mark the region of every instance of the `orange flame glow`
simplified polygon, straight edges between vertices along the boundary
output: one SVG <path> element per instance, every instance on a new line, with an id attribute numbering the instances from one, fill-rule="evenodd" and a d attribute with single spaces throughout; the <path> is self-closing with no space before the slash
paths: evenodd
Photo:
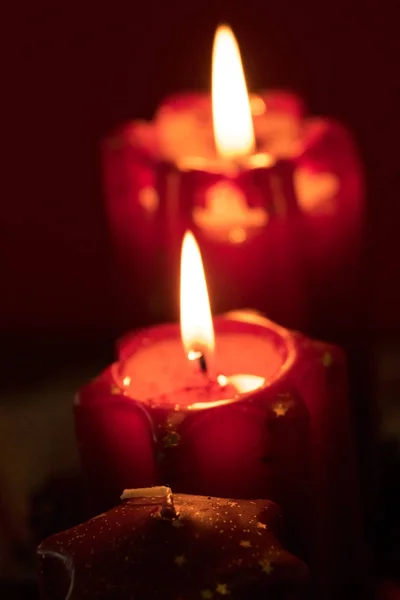
<path id="1" fill-rule="evenodd" d="M 212 105 L 214 133 L 217 150 L 221 157 L 231 159 L 249 155 L 254 151 L 255 143 L 253 125 L 250 105 L 239 47 L 231 29 L 225 25 L 221 25 L 217 30 L 214 41 L 213 52 L 212 79 Z"/>
<path id="2" fill-rule="evenodd" d="M 186 354 L 191 361 L 203 354 L 209 356 L 213 352 L 215 343 L 212 319 L 206 281 L 200 251 L 192 232 L 187 231 L 183 240 L 181 258 L 180 293 L 180 319 L 181 337 Z"/>

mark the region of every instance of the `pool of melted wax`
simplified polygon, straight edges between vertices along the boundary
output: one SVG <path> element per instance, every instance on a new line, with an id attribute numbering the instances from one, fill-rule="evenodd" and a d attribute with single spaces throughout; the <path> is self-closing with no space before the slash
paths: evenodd
<path id="1" fill-rule="evenodd" d="M 200 373 L 195 373 L 195 367 L 186 357 L 181 340 L 178 336 L 154 342 L 139 349 L 124 363 L 121 375 L 122 379 L 128 378 L 129 383 L 125 388 L 128 394 L 136 400 L 146 401 L 163 398 L 170 404 L 192 404 L 196 402 L 212 401 L 232 397 L 231 390 L 224 391 L 218 386 L 210 385 L 209 379 Z M 216 333 L 216 347 L 209 373 L 214 380 L 220 373 L 227 377 L 239 374 L 248 374 L 263 377 L 267 382 L 273 378 L 284 362 L 282 352 L 278 350 L 275 338 L 268 335 L 268 329 L 263 336 L 246 333 Z M 182 392 L 191 396 L 184 402 Z M 178 398 L 171 398 L 177 394 Z"/>

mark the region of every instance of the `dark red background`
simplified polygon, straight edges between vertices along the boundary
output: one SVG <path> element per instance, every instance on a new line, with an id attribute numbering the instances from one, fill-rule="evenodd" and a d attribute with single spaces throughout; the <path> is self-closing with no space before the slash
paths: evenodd
<path id="1" fill-rule="evenodd" d="M 33 2 L 15 6 L 5 21 L 6 42 L 3 57 L 7 64 L 2 76 L 2 95 L 6 102 L 2 139 L 4 172 L 1 185 L 0 258 L 1 278 L 0 331 L 7 332 L 75 333 L 112 330 L 111 287 L 109 272 L 110 250 L 101 192 L 98 140 L 117 124 L 131 117 L 150 117 L 160 99 L 172 91 L 209 87 L 212 37 L 218 21 L 225 20 L 232 25 L 241 45 L 249 87 L 285 86 L 296 90 L 307 99 L 311 111 L 340 118 L 352 128 L 368 170 L 368 274 L 365 296 L 369 311 L 368 329 L 387 331 L 400 325 L 400 289 L 398 265 L 400 251 L 399 136 L 399 42 L 396 3 L 385 0 L 376 3 L 337 1 L 328 4 L 314 0 L 269 2 L 265 0 L 191 2 L 187 0 L 127 2 L 85 3 Z"/>

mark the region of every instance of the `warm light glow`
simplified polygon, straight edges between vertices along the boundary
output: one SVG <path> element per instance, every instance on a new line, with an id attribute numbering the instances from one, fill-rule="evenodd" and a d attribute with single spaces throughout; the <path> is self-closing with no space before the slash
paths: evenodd
<path id="1" fill-rule="evenodd" d="M 237 374 L 229 377 L 229 383 L 234 386 L 238 394 L 248 393 L 255 390 L 261 388 L 265 383 L 265 378 L 260 376 L 247 374 Z"/>
<path id="2" fill-rule="evenodd" d="M 221 387 L 224 387 L 228 385 L 232 386 L 238 394 L 247 393 L 253 391 L 262 387 L 265 383 L 265 378 L 260 376 L 249 374 L 239 374 L 228 377 L 222 375 L 218 375 L 217 380 Z"/>
<path id="3" fill-rule="evenodd" d="M 264 100 L 260 97 L 256 95 L 252 95 L 251 97 L 250 95 L 250 104 L 252 116 L 255 117 L 261 116 L 265 114 L 266 110 L 266 105 Z"/>
<path id="4" fill-rule="evenodd" d="M 224 158 L 231 159 L 249 155 L 254 151 L 255 144 L 251 109 L 238 44 L 230 28 L 223 24 L 217 30 L 214 41 L 213 52 L 212 79 L 212 102 L 213 120 L 215 141 L 218 153 Z"/>
<path id="5" fill-rule="evenodd" d="M 180 293 L 180 322 L 182 342 L 187 355 L 190 360 L 194 360 L 204 354 L 208 359 L 214 348 L 214 333 L 210 306 L 205 276 L 200 251 L 192 232 L 187 231 L 183 240 L 181 258 Z"/>
<path id="6" fill-rule="evenodd" d="M 247 237 L 246 230 L 242 227 L 238 227 L 231 229 L 229 232 L 229 239 L 232 243 L 236 244 L 240 244 L 246 241 Z"/>

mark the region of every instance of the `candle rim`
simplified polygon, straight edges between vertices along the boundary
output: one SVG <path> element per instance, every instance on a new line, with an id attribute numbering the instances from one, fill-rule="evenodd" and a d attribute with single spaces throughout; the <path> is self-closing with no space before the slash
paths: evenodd
<path id="1" fill-rule="evenodd" d="M 266 389 L 271 387 L 286 373 L 292 368 L 297 354 L 295 340 L 292 332 L 278 325 L 256 311 L 240 310 L 227 313 L 214 317 L 213 321 L 216 335 L 224 332 L 228 333 L 230 324 L 243 325 L 243 332 L 251 333 L 248 328 L 254 331 L 266 329 L 273 334 L 277 344 L 285 347 L 285 354 L 282 358 L 282 364 L 270 378 L 266 379 L 262 385 L 254 390 L 237 394 L 232 398 L 218 400 L 210 402 L 198 402 L 178 407 L 181 411 L 188 412 L 234 404 L 244 401 L 250 397 L 254 398 Z M 151 334 L 157 332 L 174 333 L 167 337 L 174 339 L 179 337 L 179 325 L 175 323 L 168 323 L 138 330 L 125 334 L 117 343 L 119 358 L 110 368 L 115 385 L 119 386 L 122 395 L 137 402 L 144 407 L 151 405 L 151 399 L 141 400 L 129 393 L 129 387 L 124 385 L 121 371 L 125 363 L 135 351 L 126 352 L 126 347 L 130 345 L 131 340 L 139 340 L 141 335 L 151 344 Z M 138 344 L 137 351 L 142 346 Z M 228 329 L 223 328 L 227 325 Z"/>
<path id="2" fill-rule="evenodd" d="M 241 166 L 241 161 L 222 161 L 216 156 L 214 160 L 199 156 L 189 156 L 181 164 L 181 160 L 173 160 L 165 156 L 158 146 L 155 135 L 157 123 L 157 117 L 165 110 L 173 112 L 187 108 L 187 103 L 191 109 L 190 103 L 198 103 L 202 106 L 208 106 L 211 112 L 211 93 L 192 90 L 169 95 L 164 100 L 158 107 L 153 118 L 149 120 L 134 120 L 130 122 L 130 127 L 128 144 L 143 152 L 143 160 L 146 156 L 151 162 L 155 161 L 174 166 L 183 171 L 204 171 L 232 176 L 237 176 L 243 168 L 248 169 L 256 169 L 261 167 L 253 164 L 251 160 Z M 256 91 L 249 93 L 250 102 L 259 99 L 263 101 L 269 110 L 286 113 L 291 115 L 305 123 L 309 121 L 303 101 L 299 95 L 289 89 L 279 88 L 261 88 Z M 268 156 L 272 164 L 262 168 L 269 168 L 282 159 L 277 156 L 264 152 L 255 151 L 254 156 L 261 154 Z M 144 127 L 150 135 L 150 141 L 143 138 L 139 133 Z M 203 165 L 191 167 L 188 163 L 192 161 L 205 161 Z M 116 140 L 121 133 L 121 129 L 117 128 L 114 133 Z M 293 158 L 297 157 L 296 153 Z"/>

